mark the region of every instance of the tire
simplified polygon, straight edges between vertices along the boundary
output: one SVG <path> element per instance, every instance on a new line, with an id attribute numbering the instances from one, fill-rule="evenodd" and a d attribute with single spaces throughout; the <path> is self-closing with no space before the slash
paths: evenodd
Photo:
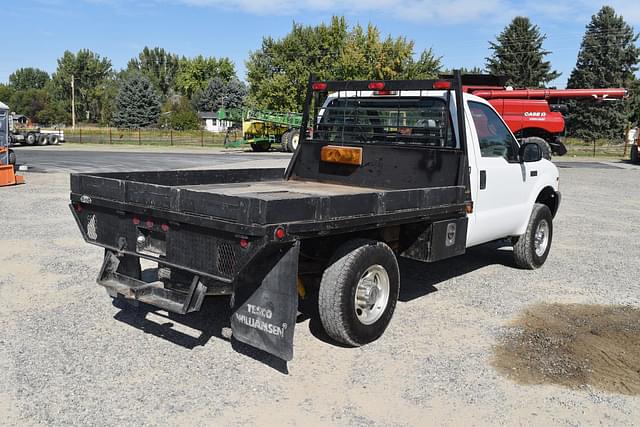
<path id="1" fill-rule="evenodd" d="M 10 149 L 8 151 L 8 156 L 9 164 L 11 165 L 15 165 L 16 163 L 16 155 L 14 151 Z"/>
<path id="2" fill-rule="evenodd" d="M 549 208 L 543 204 L 536 203 L 533 208 L 525 234 L 524 234 L 513 239 L 513 251 L 515 263 L 520 267 L 526 269 L 536 269 L 542 266 L 546 260 L 551 247 L 553 232 L 552 214 Z"/>
<path id="3" fill-rule="evenodd" d="M 400 282 L 398 263 L 393 251 L 385 243 L 367 239 L 356 239 L 346 243 L 337 250 L 323 273 L 319 290 L 318 305 L 321 322 L 328 335 L 335 341 L 352 346 L 360 346 L 378 339 L 386 329 L 392 317 L 398 299 Z M 372 280 L 376 280 L 376 290 L 366 295 L 365 291 L 368 285 L 370 290 Z M 356 295 L 360 295 L 359 302 L 356 301 Z M 362 281 L 367 275 L 370 280 Z M 370 304 L 370 308 L 361 308 Z M 375 300 L 378 304 L 371 304 Z M 368 296 L 371 300 L 365 301 Z"/>
<path id="4" fill-rule="evenodd" d="M 51 134 L 48 136 L 49 144 L 54 145 L 58 145 L 59 143 L 59 136 L 55 134 Z"/>
<path id="5" fill-rule="evenodd" d="M 541 148 L 542 152 L 542 156 L 544 159 L 551 160 L 552 156 L 552 151 L 550 145 L 543 138 L 537 137 L 529 137 L 521 139 L 523 143 L 534 143 L 538 144 Z"/>
<path id="6" fill-rule="evenodd" d="M 36 134 L 29 132 L 23 141 L 25 144 L 30 146 L 35 144 L 37 141 Z"/>
<path id="7" fill-rule="evenodd" d="M 289 151 L 288 146 L 289 146 L 289 142 L 291 135 L 292 130 L 290 130 L 286 132 L 281 136 L 281 143 L 282 151 L 285 152 Z"/>
<path id="8" fill-rule="evenodd" d="M 635 144 L 631 146 L 631 155 L 630 157 L 631 163 L 636 164 L 640 163 L 640 157 L 638 153 L 638 145 L 635 145 Z"/>
<path id="9" fill-rule="evenodd" d="M 289 132 L 289 137 L 287 143 L 287 150 L 292 153 L 295 152 L 298 146 L 299 142 L 300 134 L 299 130 L 292 130 L 290 131 Z"/>
<path id="10" fill-rule="evenodd" d="M 48 144 L 48 139 L 47 135 L 42 134 L 40 135 L 39 135 L 37 143 L 38 145 L 43 146 Z"/>
<path id="11" fill-rule="evenodd" d="M 251 143 L 250 145 L 253 151 L 258 152 L 265 152 L 269 151 L 270 147 L 270 143 Z"/>

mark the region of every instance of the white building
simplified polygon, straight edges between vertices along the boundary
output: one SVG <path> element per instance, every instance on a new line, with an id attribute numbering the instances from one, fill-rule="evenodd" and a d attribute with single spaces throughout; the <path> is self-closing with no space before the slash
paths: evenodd
<path id="1" fill-rule="evenodd" d="M 227 120 L 223 120 L 219 119 L 216 112 L 198 112 L 198 115 L 201 121 L 203 121 L 204 129 L 211 132 L 226 132 L 233 124 L 233 122 Z"/>

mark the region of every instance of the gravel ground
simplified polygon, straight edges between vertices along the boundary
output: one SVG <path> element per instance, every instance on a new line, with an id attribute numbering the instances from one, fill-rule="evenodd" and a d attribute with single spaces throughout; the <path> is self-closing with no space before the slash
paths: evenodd
<path id="1" fill-rule="evenodd" d="M 640 397 L 609 393 L 587 386 L 573 389 L 551 384 L 521 385 L 502 376 L 492 366 L 493 348 L 512 320 L 531 305 L 541 303 L 616 304 L 640 306 L 638 266 L 640 222 L 639 168 L 615 169 L 562 168 L 561 173 L 562 206 L 556 219 L 554 242 L 546 266 L 534 272 L 515 269 L 509 251 L 494 244 L 472 249 L 467 255 L 431 265 L 402 261 L 401 299 L 389 329 L 379 341 L 361 348 L 345 348 L 330 344 L 314 322 L 305 321 L 296 325 L 295 356 L 284 374 L 276 361 L 245 349 L 234 350 L 222 330 L 228 325 L 226 300 L 209 300 L 201 314 L 165 317 L 160 313 L 122 311 L 111 303 L 104 290 L 95 283 L 103 252 L 83 242 L 67 207 L 68 174 L 26 174 L 27 185 L 1 189 L 0 215 L 4 220 L 0 243 L 0 424 L 13 425 L 301 425 L 461 425 L 632 425 L 640 421 Z"/>

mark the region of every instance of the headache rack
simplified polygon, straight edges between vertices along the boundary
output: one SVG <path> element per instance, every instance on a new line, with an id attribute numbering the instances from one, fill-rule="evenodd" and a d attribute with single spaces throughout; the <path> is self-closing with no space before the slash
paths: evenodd
<path id="1" fill-rule="evenodd" d="M 456 70 L 452 78 L 428 80 L 319 81 L 310 76 L 302 119 L 301 138 L 301 149 L 297 150 L 285 174 L 287 180 L 291 178 L 299 158 L 306 145 L 315 143 L 336 146 L 363 147 L 378 151 L 375 147 L 387 147 L 400 146 L 460 152 L 456 178 L 456 182 L 469 190 L 468 175 L 466 171 L 468 167 L 462 80 L 460 72 Z M 456 107 L 455 118 L 450 114 L 452 99 Z M 444 91 L 445 97 L 434 96 L 433 91 Z"/>

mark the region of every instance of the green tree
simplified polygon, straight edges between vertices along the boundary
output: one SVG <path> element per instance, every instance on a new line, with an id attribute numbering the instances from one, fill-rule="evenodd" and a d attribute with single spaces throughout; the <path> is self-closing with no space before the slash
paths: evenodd
<path id="1" fill-rule="evenodd" d="M 227 82 L 236 76 L 235 67 L 231 61 L 227 58 L 204 57 L 201 55 L 194 58 L 180 58 L 179 65 L 175 83 L 177 91 L 191 98 L 198 90 L 204 90 L 207 86 L 210 80 L 217 77 Z"/>
<path id="2" fill-rule="evenodd" d="M 508 84 L 518 87 L 540 87 L 559 77 L 561 73 L 551 70 L 551 63 L 543 59 L 550 53 L 542 47 L 547 35 L 541 35 L 538 25 L 533 25 L 527 17 L 517 16 L 512 21 L 497 37 L 495 42 L 490 42 L 490 48 L 493 52 L 490 58 L 486 58 L 486 68 L 491 74 L 508 76 Z"/>
<path id="3" fill-rule="evenodd" d="M 436 57 L 431 48 L 423 51 L 420 57 L 417 61 L 411 60 L 407 65 L 402 77 L 408 79 L 429 79 L 436 78 L 442 71 L 441 57 Z"/>
<path id="4" fill-rule="evenodd" d="M 138 57 L 130 60 L 127 66 L 127 70 L 140 72 L 146 76 L 156 87 L 163 99 L 169 97 L 174 87 L 180 61 L 178 56 L 158 47 L 152 48 L 146 47 L 139 53 Z"/>
<path id="5" fill-rule="evenodd" d="M 17 70 L 9 76 L 9 84 L 16 90 L 44 89 L 50 78 L 49 74 L 45 71 L 35 68 L 28 67 L 30 68 L 21 68 Z"/>
<path id="6" fill-rule="evenodd" d="M 633 28 L 624 21 L 623 17 L 616 14 L 613 8 L 604 5 L 592 18 L 586 29 L 579 52 L 576 65 L 571 74 L 567 84 L 567 88 L 590 88 L 623 87 L 634 83 L 634 75 L 640 58 L 640 50 L 636 45 L 639 36 L 633 32 Z M 590 101 L 571 101 L 568 128 L 571 134 L 578 137 L 591 140 L 599 138 L 621 138 L 631 112 L 625 103 L 619 102 L 598 103 Z"/>
<path id="7" fill-rule="evenodd" d="M 111 61 L 87 49 L 82 49 L 75 54 L 69 51 L 65 51 L 62 57 L 58 59 L 58 67 L 52 78 L 54 98 L 65 103 L 65 107 L 70 117 L 71 107 L 71 79 L 74 75 L 76 102 L 76 115 L 79 120 L 99 121 L 101 114 L 101 110 L 104 106 L 100 99 L 100 94 L 108 77 L 112 75 Z"/>
<path id="8" fill-rule="evenodd" d="M 10 100 L 14 92 L 14 89 L 10 86 L 6 84 L 0 84 L 0 102 L 4 102 L 6 104 L 10 104 Z M 11 107 L 11 105 L 8 106 Z"/>
<path id="9" fill-rule="evenodd" d="M 197 114 L 193 109 L 191 103 L 187 97 L 179 95 L 174 95 L 167 100 L 162 107 L 160 122 L 161 127 L 176 130 L 195 130 L 200 128 L 200 120 Z"/>
<path id="10" fill-rule="evenodd" d="M 40 111 L 44 109 L 49 101 L 49 94 L 43 89 L 29 89 L 23 90 L 15 91 L 9 102 L 10 107 L 12 112 L 24 115 L 30 118 L 33 122 L 38 122 L 38 118 L 37 116 Z"/>
<path id="11" fill-rule="evenodd" d="M 228 82 L 224 82 L 220 77 L 211 80 L 205 90 L 197 92 L 194 98 L 194 105 L 198 111 L 216 111 L 222 108 L 239 108 L 243 106 L 247 91 L 246 86 L 237 79 L 233 79 Z"/>
<path id="12" fill-rule="evenodd" d="M 160 101 L 151 82 L 146 76 L 136 73 L 128 76 L 122 83 L 115 101 L 115 111 L 113 115 L 113 123 L 120 128 L 137 128 L 153 126 L 157 124 L 160 113 Z"/>
<path id="13" fill-rule="evenodd" d="M 271 37 L 264 38 L 260 49 L 251 53 L 246 65 L 249 84 L 249 101 L 259 107 L 287 111 L 300 111 L 304 100 L 307 81 L 311 72 L 321 79 L 387 79 L 402 78 L 408 75 L 410 68 L 415 75 L 424 75 L 433 64 L 429 64 L 429 51 L 423 54 L 417 65 L 413 58 L 413 42 L 402 37 L 396 38 L 388 37 L 382 40 L 379 30 L 371 24 L 365 29 L 358 25 L 350 29 L 344 17 L 334 16 L 329 24 L 321 24 L 317 26 L 306 26 L 294 23 L 291 31 L 281 39 L 276 40 Z"/>

